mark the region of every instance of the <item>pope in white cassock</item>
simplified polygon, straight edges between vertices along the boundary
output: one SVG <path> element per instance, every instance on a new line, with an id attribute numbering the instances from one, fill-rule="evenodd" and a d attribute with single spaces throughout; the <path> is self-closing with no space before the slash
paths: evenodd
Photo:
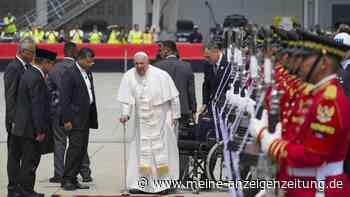
<path id="1" fill-rule="evenodd" d="M 122 104 L 122 115 L 119 121 L 124 124 L 130 119 L 130 116 L 134 116 L 135 123 L 133 128 L 136 134 L 130 144 L 127 172 L 127 185 L 128 189 L 133 191 L 138 190 L 149 193 L 157 193 L 169 189 L 167 185 L 155 184 L 156 180 L 177 180 L 179 177 L 179 155 L 175 130 L 177 119 L 180 118 L 180 111 L 179 94 L 171 77 L 164 71 L 149 64 L 148 55 L 143 52 L 137 52 L 134 57 L 134 61 L 135 67 L 126 72 L 123 77 L 120 86 L 117 99 Z M 140 186 L 138 183 L 140 178 L 148 180 L 147 184 Z"/>

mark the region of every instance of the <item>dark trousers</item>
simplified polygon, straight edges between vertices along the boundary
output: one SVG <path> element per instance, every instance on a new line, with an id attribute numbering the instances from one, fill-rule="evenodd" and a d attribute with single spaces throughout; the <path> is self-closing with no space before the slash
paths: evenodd
<path id="1" fill-rule="evenodd" d="M 57 177 L 63 177 L 64 171 L 64 158 L 66 150 L 67 142 L 67 134 L 65 130 L 61 127 L 58 121 L 59 120 L 55 120 L 53 124 L 54 140 L 55 145 L 54 154 L 54 176 Z M 82 163 L 80 169 L 80 173 L 82 177 L 89 177 L 91 176 L 90 163 L 89 157 L 87 151 L 85 155 L 84 155 Z"/>
<path id="2" fill-rule="evenodd" d="M 38 142 L 33 139 L 25 138 L 12 135 L 9 135 L 8 140 L 9 140 L 8 147 L 9 145 L 8 159 L 8 163 L 7 167 L 9 179 L 8 190 L 15 189 L 15 187 L 19 186 L 23 189 L 27 191 L 33 191 L 35 182 L 36 174 L 36 170 L 39 164 L 41 155 Z"/>
<path id="3" fill-rule="evenodd" d="M 68 181 L 72 182 L 76 182 L 77 176 L 80 170 L 80 168 L 82 164 L 83 159 L 87 152 L 89 137 L 89 130 L 76 130 L 72 129 L 74 130 L 68 131 L 69 144 L 68 149 L 66 155 L 66 161 L 64 169 L 63 179 L 63 183 Z"/>
<path id="4" fill-rule="evenodd" d="M 33 191 L 34 189 L 35 182 L 36 176 L 36 171 L 38 166 L 40 162 L 41 154 L 40 150 L 39 143 L 33 139 L 23 138 L 22 139 L 23 143 L 22 152 L 20 174 L 20 185 L 24 190 L 29 191 Z"/>
<path id="5" fill-rule="evenodd" d="M 19 174 L 21 166 L 21 159 L 23 151 L 23 141 L 21 137 L 19 137 L 15 136 L 10 133 L 8 133 L 7 143 L 8 151 L 7 165 L 8 183 L 8 188 L 9 190 L 14 189 L 20 184 L 20 179 Z"/>

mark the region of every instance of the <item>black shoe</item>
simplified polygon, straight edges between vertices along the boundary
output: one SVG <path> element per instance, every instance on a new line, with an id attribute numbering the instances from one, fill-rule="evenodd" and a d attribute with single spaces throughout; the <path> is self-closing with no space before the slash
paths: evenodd
<path id="1" fill-rule="evenodd" d="M 55 177 L 51 177 L 49 180 L 50 183 L 61 183 L 62 182 L 62 178 L 54 176 Z"/>
<path id="2" fill-rule="evenodd" d="M 22 197 L 22 194 L 20 190 L 16 188 L 12 188 L 14 189 L 8 189 L 8 192 L 7 197 Z"/>
<path id="3" fill-rule="evenodd" d="M 86 182 L 84 183 L 88 182 L 92 182 L 93 180 L 94 179 L 90 176 L 86 176 L 88 177 L 83 177 L 82 180 L 82 182 Z"/>
<path id="4" fill-rule="evenodd" d="M 75 183 L 77 189 L 90 189 L 90 187 L 85 185 L 83 185 L 78 182 Z"/>
<path id="5" fill-rule="evenodd" d="M 77 188 L 76 184 L 70 181 L 66 181 L 62 183 L 61 184 L 61 188 L 62 186 L 63 190 L 68 191 L 73 191 L 77 189 Z"/>
<path id="6" fill-rule="evenodd" d="M 38 193 L 34 191 L 30 191 L 22 190 L 22 191 L 21 197 L 44 197 L 45 195 L 41 193 Z"/>

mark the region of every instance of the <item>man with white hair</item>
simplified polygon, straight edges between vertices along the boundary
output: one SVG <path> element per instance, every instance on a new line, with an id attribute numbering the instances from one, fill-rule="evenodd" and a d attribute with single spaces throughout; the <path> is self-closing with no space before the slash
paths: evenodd
<path id="1" fill-rule="evenodd" d="M 117 99 L 122 104 L 122 114 L 119 121 L 124 124 L 129 120 L 132 113 L 135 119 L 133 130 L 135 136 L 130 144 L 128 165 L 127 172 L 127 185 L 130 193 L 167 193 L 171 187 L 165 184 L 161 185 L 156 182 L 158 180 L 177 180 L 179 176 L 179 156 L 175 131 L 177 120 L 181 116 L 180 111 L 179 94 L 173 81 L 169 75 L 164 71 L 149 64 L 149 60 L 147 54 L 143 52 L 137 52 L 134 57 L 134 61 L 135 67 L 126 72 L 123 77 L 120 86 Z M 144 184 L 139 184 L 141 180 Z"/>
<path id="2" fill-rule="evenodd" d="M 22 77 L 25 71 L 31 67 L 31 63 L 34 57 L 35 57 L 36 47 L 35 41 L 30 37 L 26 37 L 21 40 L 18 46 L 16 56 L 13 61 L 9 63 L 4 72 L 4 79 L 5 101 L 6 112 L 5 115 L 5 120 L 6 128 L 8 136 L 7 140 L 8 154 L 7 163 L 8 185 L 8 197 L 21 197 L 19 185 L 20 181 L 19 178 L 19 174 L 21 166 L 21 157 L 23 153 L 22 148 L 23 144 L 18 140 L 16 140 L 17 136 L 13 135 L 12 132 L 14 125 L 16 113 L 17 109 L 16 104 L 18 92 L 18 88 Z"/>

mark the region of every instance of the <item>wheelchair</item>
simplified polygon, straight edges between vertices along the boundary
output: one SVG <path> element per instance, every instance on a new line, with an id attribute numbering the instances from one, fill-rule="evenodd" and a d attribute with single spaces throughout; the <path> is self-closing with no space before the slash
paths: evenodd
<path id="1" fill-rule="evenodd" d="M 198 123 L 190 126 L 185 124 L 179 127 L 178 145 L 180 156 L 187 156 L 191 159 L 187 164 L 186 171 L 180 179 L 181 181 L 190 180 L 228 181 L 229 179 L 226 175 L 227 168 L 224 159 L 224 143 L 220 135 L 218 140 L 216 137 L 213 118 L 209 116 L 200 116 L 198 119 Z M 255 175 L 256 167 L 258 157 L 257 153 L 258 149 L 254 143 L 248 143 L 243 148 L 243 150 L 239 156 L 240 158 L 239 169 L 241 180 L 254 179 Z M 232 145 L 232 151 L 237 151 L 241 145 L 240 143 L 247 130 L 249 122 L 249 116 L 243 117 L 239 127 L 234 137 L 234 142 L 239 142 Z M 259 191 L 244 191 L 245 196 L 253 196 Z M 199 188 L 192 188 L 193 193 L 198 194 L 200 190 Z M 235 116 L 234 114 L 230 119 L 234 120 Z M 223 188 L 223 191 L 228 191 L 228 188 Z"/>

